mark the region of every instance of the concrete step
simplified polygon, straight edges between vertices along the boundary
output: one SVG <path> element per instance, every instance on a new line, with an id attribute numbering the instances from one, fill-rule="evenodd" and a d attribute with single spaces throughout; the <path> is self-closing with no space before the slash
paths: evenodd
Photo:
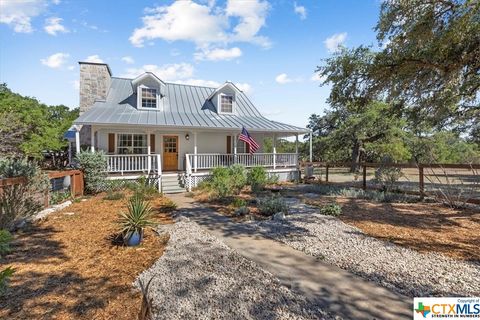
<path id="1" fill-rule="evenodd" d="M 163 188 L 162 191 L 164 194 L 181 193 L 186 192 L 186 189 L 178 187 L 176 188 Z"/>

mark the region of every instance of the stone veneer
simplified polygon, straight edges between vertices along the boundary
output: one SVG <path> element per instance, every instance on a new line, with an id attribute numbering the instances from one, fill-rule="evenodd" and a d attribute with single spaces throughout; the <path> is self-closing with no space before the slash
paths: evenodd
<path id="1" fill-rule="evenodd" d="M 96 100 L 105 100 L 111 83 L 111 74 L 107 64 L 99 63 L 79 62 L 80 66 L 80 101 L 79 105 L 80 111 L 80 115 L 82 114 L 91 108 Z M 80 132 L 80 139 L 81 145 L 91 145 L 91 126 L 84 125 Z"/>

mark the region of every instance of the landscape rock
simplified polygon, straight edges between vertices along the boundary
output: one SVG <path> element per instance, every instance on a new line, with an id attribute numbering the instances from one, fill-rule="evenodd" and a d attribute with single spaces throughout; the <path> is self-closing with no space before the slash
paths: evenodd
<path id="1" fill-rule="evenodd" d="M 284 212 L 278 212 L 274 214 L 272 218 L 277 221 L 285 220 L 286 217 Z"/>
<path id="2" fill-rule="evenodd" d="M 149 269 L 143 272 L 139 277 L 143 283 L 147 283 L 153 276 L 148 297 L 153 299 L 154 319 L 266 319 L 336 319 L 326 313 L 318 306 L 313 304 L 302 296 L 281 285 L 274 276 L 227 246 L 217 238 L 200 228 L 196 223 L 182 219 L 172 225 L 169 231 L 170 237 L 166 250 L 161 258 Z"/>

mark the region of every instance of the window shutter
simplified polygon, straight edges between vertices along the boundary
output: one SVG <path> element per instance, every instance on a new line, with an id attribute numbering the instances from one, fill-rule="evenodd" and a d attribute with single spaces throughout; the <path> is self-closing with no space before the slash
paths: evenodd
<path id="1" fill-rule="evenodd" d="M 246 143 L 245 145 L 246 153 L 250 153 L 250 144 Z"/>
<path id="2" fill-rule="evenodd" d="M 227 142 L 226 148 L 226 152 L 227 154 L 231 154 L 232 152 L 232 136 L 227 136 L 226 139 L 227 139 L 226 144 Z"/>
<path id="3" fill-rule="evenodd" d="M 155 153 L 155 134 L 151 134 L 150 137 L 151 153 Z"/>
<path id="4" fill-rule="evenodd" d="M 111 154 L 115 153 L 115 134 L 113 133 L 109 133 L 108 136 L 108 153 L 112 153 Z"/>

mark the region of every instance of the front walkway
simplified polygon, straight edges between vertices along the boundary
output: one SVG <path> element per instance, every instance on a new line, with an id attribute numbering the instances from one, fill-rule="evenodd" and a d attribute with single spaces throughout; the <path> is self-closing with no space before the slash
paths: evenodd
<path id="1" fill-rule="evenodd" d="M 286 286 L 301 293 L 307 298 L 318 303 L 327 311 L 347 319 L 412 319 L 412 299 L 393 292 L 374 283 L 365 281 L 357 276 L 305 254 L 281 243 L 265 237 L 256 229 L 246 224 L 237 223 L 226 217 L 219 214 L 182 194 L 168 196 L 178 205 L 178 214 L 188 217 L 222 240 L 227 245 L 273 274 Z"/>

